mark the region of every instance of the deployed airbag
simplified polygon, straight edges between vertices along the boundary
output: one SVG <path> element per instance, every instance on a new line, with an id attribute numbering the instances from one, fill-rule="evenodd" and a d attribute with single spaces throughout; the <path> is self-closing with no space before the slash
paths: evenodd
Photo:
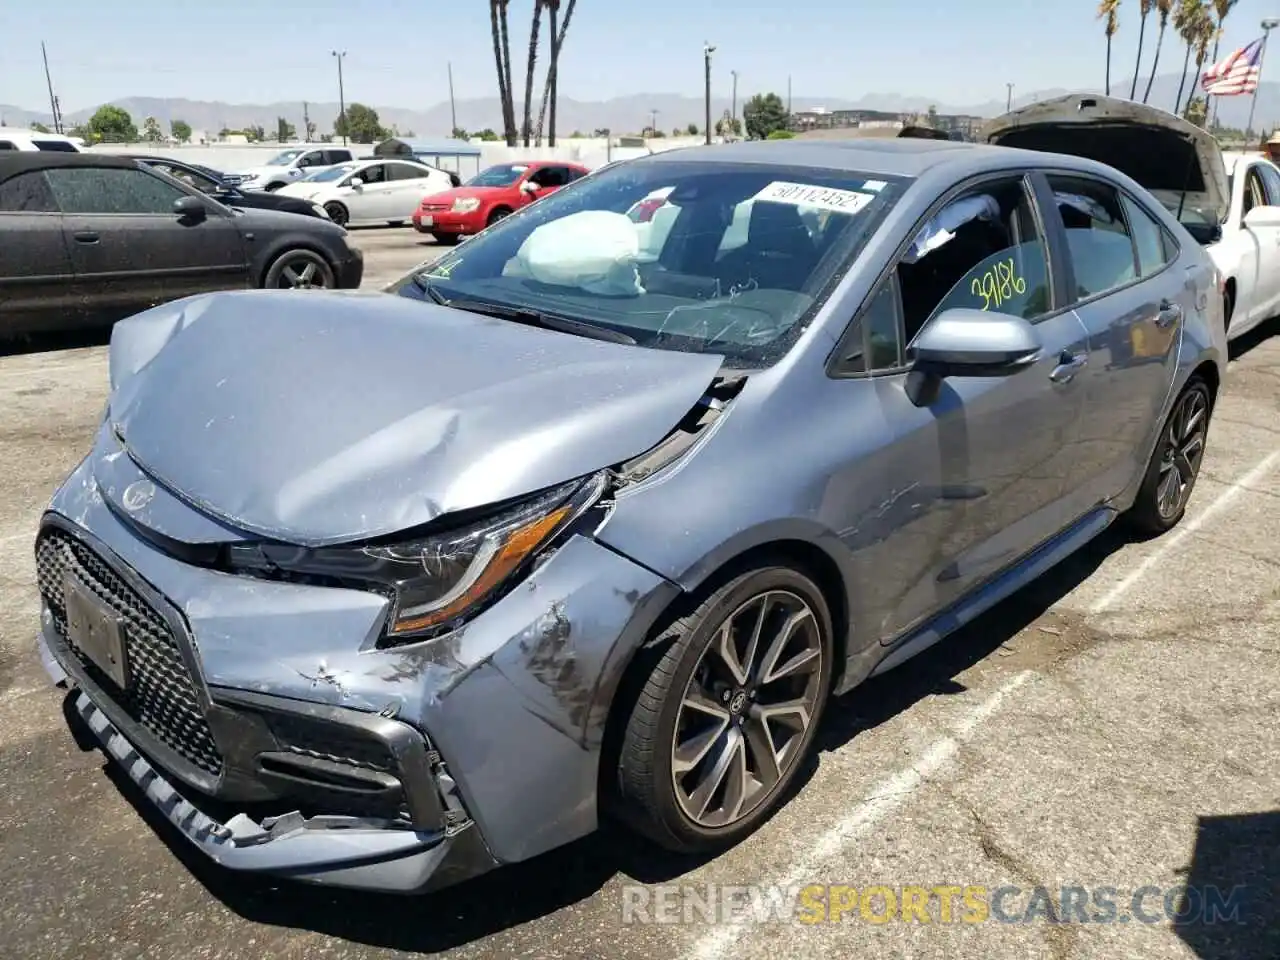
<path id="1" fill-rule="evenodd" d="M 583 211 L 540 226 L 528 236 L 517 252 L 516 259 L 522 274 L 540 283 L 571 287 L 607 296 L 634 296 L 644 293 L 637 270 L 640 248 L 636 226 L 626 215 L 607 211 Z"/>
<path id="2" fill-rule="evenodd" d="M 953 202 L 944 208 L 923 226 L 903 258 L 905 263 L 914 263 L 927 254 L 949 242 L 955 235 L 954 231 L 964 224 L 976 219 L 997 220 L 1000 215 L 1000 207 L 991 195 L 980 195 Z"/>

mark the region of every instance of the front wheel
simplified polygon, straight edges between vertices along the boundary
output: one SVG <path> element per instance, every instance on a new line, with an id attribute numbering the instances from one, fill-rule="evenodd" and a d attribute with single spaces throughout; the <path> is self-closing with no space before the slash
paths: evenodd
<path id="1" fill-rule="evenodd" d="M 343 204 L 334 201 L 325 204 L 324 208 L 331 221 L 337 225 L 343 227 L 347 225 L 349 218 L 349 214 L 347 209 Z"/>
<path id="2" fill-rule="evenodd" d="M 821 591 L 808 576 L 788 566 L 760 566 L 739 575 L 708 595 L 692 614 L 675 622 L 659 639 L 668 645 L 630 708 L 620 748 L 617 799 L 623 819 L 668 849 L 685 853 L 730 845 L 750 833 L 778 804 L 810 746 L 827 700 L 832 672 L 832 619 Z"/>
<path id="3" fill-rule="evenodd" d="M 506 208 L 500 207 L 493 210 L 489 215 L 486 221 L 486 226 L 491 226 L 510 215 L 512 211 Z"/>
<path id="4" fill-rule="evenodd" d="M 1142 532 L 1159 534 L 1169 530 L 1181 520 L 1194 487 L 1203 458 L 1212 406 L 1212 397 L 1206 381 L 1197 376 L 1188 383 L 1176 400 L 1162 430 L 1134 504 L 1129 513 L 1129 521 Z"/>
<path id="5" fill-rule="evenodd" d="M 333 288 L 335 284 L 334 274 L 327 262 L 319 254 L 303 249 L 294 249 L 281 254 L 272 264 L 265 277 L 263 285 L 264 289 L 318 289 Z"/>

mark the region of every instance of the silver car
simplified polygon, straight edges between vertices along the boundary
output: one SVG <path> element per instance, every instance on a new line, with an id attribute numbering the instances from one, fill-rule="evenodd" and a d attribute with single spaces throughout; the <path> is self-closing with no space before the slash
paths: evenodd
<path id="1" fill-rule="evenodd" d="M 1194 485 L 1226 359 L 1220 281 L 1202 249 L 1149 193 L 1112 168 L 1074 157 L 952 142 L 904 140 L 753 143 L 686 150 L 621 163 L 544 198 L 380 293 L 240 292 L 187 298 L 122 321 L 111 338 L 111 396 L 92 450 L 55 495 L 36 539 L 45 663 L 87 725 L 182 835 L 224 866 L 338 885 L 402 891 L 449 883 L 556 847 L 592 831 L 607 813 L 677 851 L 722 847 L 746 836 L 781 800 L 832 698 L 914 656 L 1037 576 L 1121 518 L 1157 533 L 1178 523 Z M 657 195 L 643 243 L 628 210 Z"/>

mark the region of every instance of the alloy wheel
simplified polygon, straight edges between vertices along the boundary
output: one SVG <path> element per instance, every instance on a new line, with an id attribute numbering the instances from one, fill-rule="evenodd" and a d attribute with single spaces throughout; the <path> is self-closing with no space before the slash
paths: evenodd
<path id="1" fill-rule="evenodd" d="M 1203 391 L 1192 389 L 1183 394 L 1169 420 L 1165 434 L 1156 490 L 1156 503 L 1160 516 L 1166 520 L 1176 516 L 1185 505 L 1198 472 L 1204 449 L 1208 420 L 1208 402 Z"/>
<path id="2" fill-rule="evenodd" d="M 325 279 L 319 265 L 313 261 L 305 259 L 299 259 L 285 264 L 281 269 L 280 278 L 280 288 L 285 289 L 323 289 L 325 285 Z"/>
<path id="3" fill-rule="evenodd" d="M 671 771 L 677 802 L 688 819 L 705 828 L 727 827 L 743 819 L 774 793 L 800 755 L 821 696 L 824 651 L 818 618 L 807 602 L 791 591 L 773 590 L 754 596 L 727 617 L 698 661 L 679 705 L 672 746 Z"/>

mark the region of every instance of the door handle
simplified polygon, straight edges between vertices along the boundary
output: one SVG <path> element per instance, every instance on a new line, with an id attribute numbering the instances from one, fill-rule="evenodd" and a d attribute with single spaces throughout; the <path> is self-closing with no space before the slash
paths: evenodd
<path id="1" fill-rule="evenodd" d="M 1167 300 L 1161 301 L 1159 312 L 1156 319 L 1156 325 L 1161 328 L 1167 328 L 1173 325 L 1182 319 L 1183 313 L 1182 307 L 1178 304 Z"/>
<path id="2" fill-rule="evenodd" d="M 1086 353 L 1072 354 L 1067 351 L 1063 351 L 1059 358 L 1059 363 L 1050 374 L 1050 381 L 1061 384 L 1069 383 L 1081 369 L 1087 365 L 1088 358 Z"/>
<path id="3" fill-rule="evenodd" d="M 77 242 L 89 244 L 97 243 L 100 238 L 99 233 L 92 231 L 78 231 L 73 234 L 73 237 Z"/>

